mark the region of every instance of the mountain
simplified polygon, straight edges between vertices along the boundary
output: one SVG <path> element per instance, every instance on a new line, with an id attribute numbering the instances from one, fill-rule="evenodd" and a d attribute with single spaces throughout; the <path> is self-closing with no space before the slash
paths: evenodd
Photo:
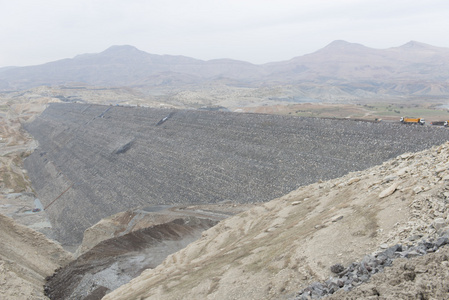
<path id="1" fill-rule="evenodd" d="M 227 76 L 239 79 L 244 79 L 253 75 L 258 67 L 249 63 L 232 60 L 213 60 L 207 62 L 183 56 L 159 55 L 150 54 L 131 46 L 113 46 L 100 53 L 79 55 L 71 59 L 65 59 L 40 65 L 12 69 L 0 73 L 0 89 L 23 89 L 43 85 L 59 85 L 74 82 L 82 82 L 90 85 L 111 86 L 128 86 L 151 85 L 154 78 L 165 77 L 165 80 L 159 83 L 164 85 L 190 83 L 197 83 L 207 79 L 222 76 Z"/>
<path id="2" fill-rule="evenodd" d="M 100 53 L 79 55 L 73 58 L 60 60 L 36 66 L 0 69 L 0 90 L 19 90 L 44 85 L 53 86 L 74 83 L 111 87 L 123 86 L 138 88 L 164 87 L 171 88 L 218 83 L 230 86 L 239 86 L 254 87 L 270 85 L 292 85 L 301 90 L 301 95 L 319 99 L 331 94 L 349 97 L 403 96 L 418 95 L 443 96 L 449 95 L 449 48 L 437 47 L 414 41 L 401 46 L 385 49 L 373 49 L 360 44 L 343 41 L 334 41 L 327 46 L 311 54 L 295 57 L 290 60 L 257 65 L 242 61 L 227 59 L 220 59 L 205 61 L 183 56 L 149 54 L 132 46 L 113 46 Z"/>
<path id="3" fill-rule="evenodd" d="M 2 67 L 0 68 L 0 72 L 6 71 L 9 70 L 16 68 L 17 67 L 11 66 L 7 67 Z"/>
<path id="4" fill-rule="evenodd" d="M 269 70 L 271 82 L 297 84 L 313 95 L 322 95 L 322 97 L 340 94 L 344 97 L 373 97 L 386 96 L 390 97 L 401 96 L 438 96 L 449 95 L 449 49 L 437 47 L 412 41 L 400 47 L 390 48 L 384 50 L 369 48 L 362 45 L 343 41 L 335 41 L 324 48 L 310 54 L 294 58 L 288 61 L 268 64 L 264 67 Z"/>
<path id="5" fill-rule="evenodd" d="M 342 82 L 347 81 L 358 81 L 385 82 L 389 80 L 400 80 L 443 81 L 449 79 L 449 49 L 436 47 L 416 42 L 410 42 L 400 47 L 381 50 L 369 48 L 362 45 L 343 41 L 334 41 L 326 47 L 311 54 L 293 58 L 291 60 L 267 65 L 272 75 L 285 79 L 286 75 L 290 75 L 290 81 L 301 80 L 324 82 L 325 78 Z"/>

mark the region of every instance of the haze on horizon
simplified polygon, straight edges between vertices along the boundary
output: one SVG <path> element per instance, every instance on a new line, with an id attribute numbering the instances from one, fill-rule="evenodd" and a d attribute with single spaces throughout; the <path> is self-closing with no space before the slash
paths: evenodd
<path id="1" fill-rule="evenodd" d="M 420 1 L 352 0 L 277 0 L 247 0 L 243 1 L 205 0 L 183 1 L 179 0 L 157 1 L 134 0 L 128 1 L 108 0 L 70 0 L 62 1 L 50 0 L 40 1 L 22 0 L 12 1 L 0 0 L 1 7 L 0 14 L 0 67 L 35 65 L 66 58 L 70 58 L 80 54 L 101 52 L 113 45 L 132 45 L 151 54 L 182 55 L 204 60 L 227 58 L 246 61 L 257 64 L 286 60 L 316 51 L 335 40 L 342 40 L 380 49 L 400 46 L 412 40 L 440 47 L 449 47 L 449 41 L 446 37 L 449 29 L 449 2 L 445 0 Z"/>

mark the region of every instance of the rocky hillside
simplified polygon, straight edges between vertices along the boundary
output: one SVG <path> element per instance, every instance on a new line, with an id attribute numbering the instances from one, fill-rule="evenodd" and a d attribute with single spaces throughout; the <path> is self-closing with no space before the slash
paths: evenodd
<path id="1" fill-rule="evenodd" d="M 374 275 L 369 285 L 354 281 L 354 290 L 350 293 L 339 290 L 333 299 L 406 299 L 421 295 L 421 299 L 442 299 L 447 297 L 449 277 L 447 269 L 449 251 L 442 241 L 437 248 L 434 242 L 447 232 L 449 191 L 449 142 L 418 153 L 406 153 L 375 167 L 328 181 L 315 183 L 298 189 L 282 197 L 260 205 L 248 211 L 225 220 L 203 233 L 202 238 L 169 257 L 155 269 L 143 271 L 142 275 L 104 297 L 105 300 L 128 299 L 278 299 L 298 297 L 300 291 L 315 282 L 324 282 L 336 272 L 334 265 L 340 264 L 343 270 L 352 263 L 362 260 L 365 255 L 379 253 L 398 244 L 402 247 L 392 250 L 400 258 L 393 261 L 393 267 L 386 267 L 385 272 Z M 417 244 L 429 246 L 422 248 L 415 248 Z M 434 251 L 438 251 L 433 254 L 419 255 Z"/>

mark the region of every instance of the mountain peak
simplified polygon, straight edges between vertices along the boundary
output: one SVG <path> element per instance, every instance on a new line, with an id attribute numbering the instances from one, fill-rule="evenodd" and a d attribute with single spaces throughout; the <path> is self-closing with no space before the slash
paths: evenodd
<path id="1" fill-rule="evenodd" d="M 400 47 L 400 48 L 407 49 L 421 49 L 433 47 L 427 44 L 415 41 L 409 41 L 409 42 L 401 46 Z"/>
<path id="2" fill-rule="evenodd" d="M 335 40 L 320 50 L 317 51 L 317 53 L 338 53 L 343 52 L 341 53 L 357 52 L 368 48 L 361 44 L 356 43 L 352 43 L 342 40 Z"/>
<path id="3" fill-rule="evenodd" d="M 350 47 L 366 47 L 361 44 L 356 43 L 352 43 L 342 40 L 336 40 L 332 42 L 327 46 L 324 48 L 333 48 L 342 49 Z"/>
<path id="4" fill-rule="evenodd" d="M 345 47 L 351 45 L 351 43 L 343 40 L 335 40 L 331 42 L 327 47 Z"/>
<path id="5" fill-rule="evenodd" d="M 129 45 L 114 45 L 101 52 L 104 53 L 117 53 L 130 52 L 134 52 L 139 51 L 140 53 L 140 50 L 133 46 Z"/>
<path id="6" fill-rule="evenodd" d="M 325 47 L 323 49 L 335 51 L 336 50 L 340 50 L 359 49 L 367 49 L 367 47 L 361 44 L 357 43 L 353 43 L 342 40 L 336 40 L 332 42 Z"/>
<path id="7" fill-rule="evenodd" d="M 136 47 L 129 45 L 114 45 L 99 53 L 87 53 L 78 55 L 74 57 L 74 59 L 81 60 L 91 59 L 95 57 L 106 57 L 110 59 L 112 57 L 129 57 L 146 55 L 147 53 L 136 48 Z"/>

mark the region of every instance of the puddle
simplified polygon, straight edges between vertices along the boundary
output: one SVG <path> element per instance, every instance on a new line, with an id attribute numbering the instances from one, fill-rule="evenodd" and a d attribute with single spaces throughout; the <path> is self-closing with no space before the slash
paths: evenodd
<path id="1" fill-rule="evenodd" d="M 41 212 L 42 210 L 43 212 L 44 208 L 42 204 L 38 198 L 37 198 L 34 200 L 35 208 L 40 209 Z"/>

